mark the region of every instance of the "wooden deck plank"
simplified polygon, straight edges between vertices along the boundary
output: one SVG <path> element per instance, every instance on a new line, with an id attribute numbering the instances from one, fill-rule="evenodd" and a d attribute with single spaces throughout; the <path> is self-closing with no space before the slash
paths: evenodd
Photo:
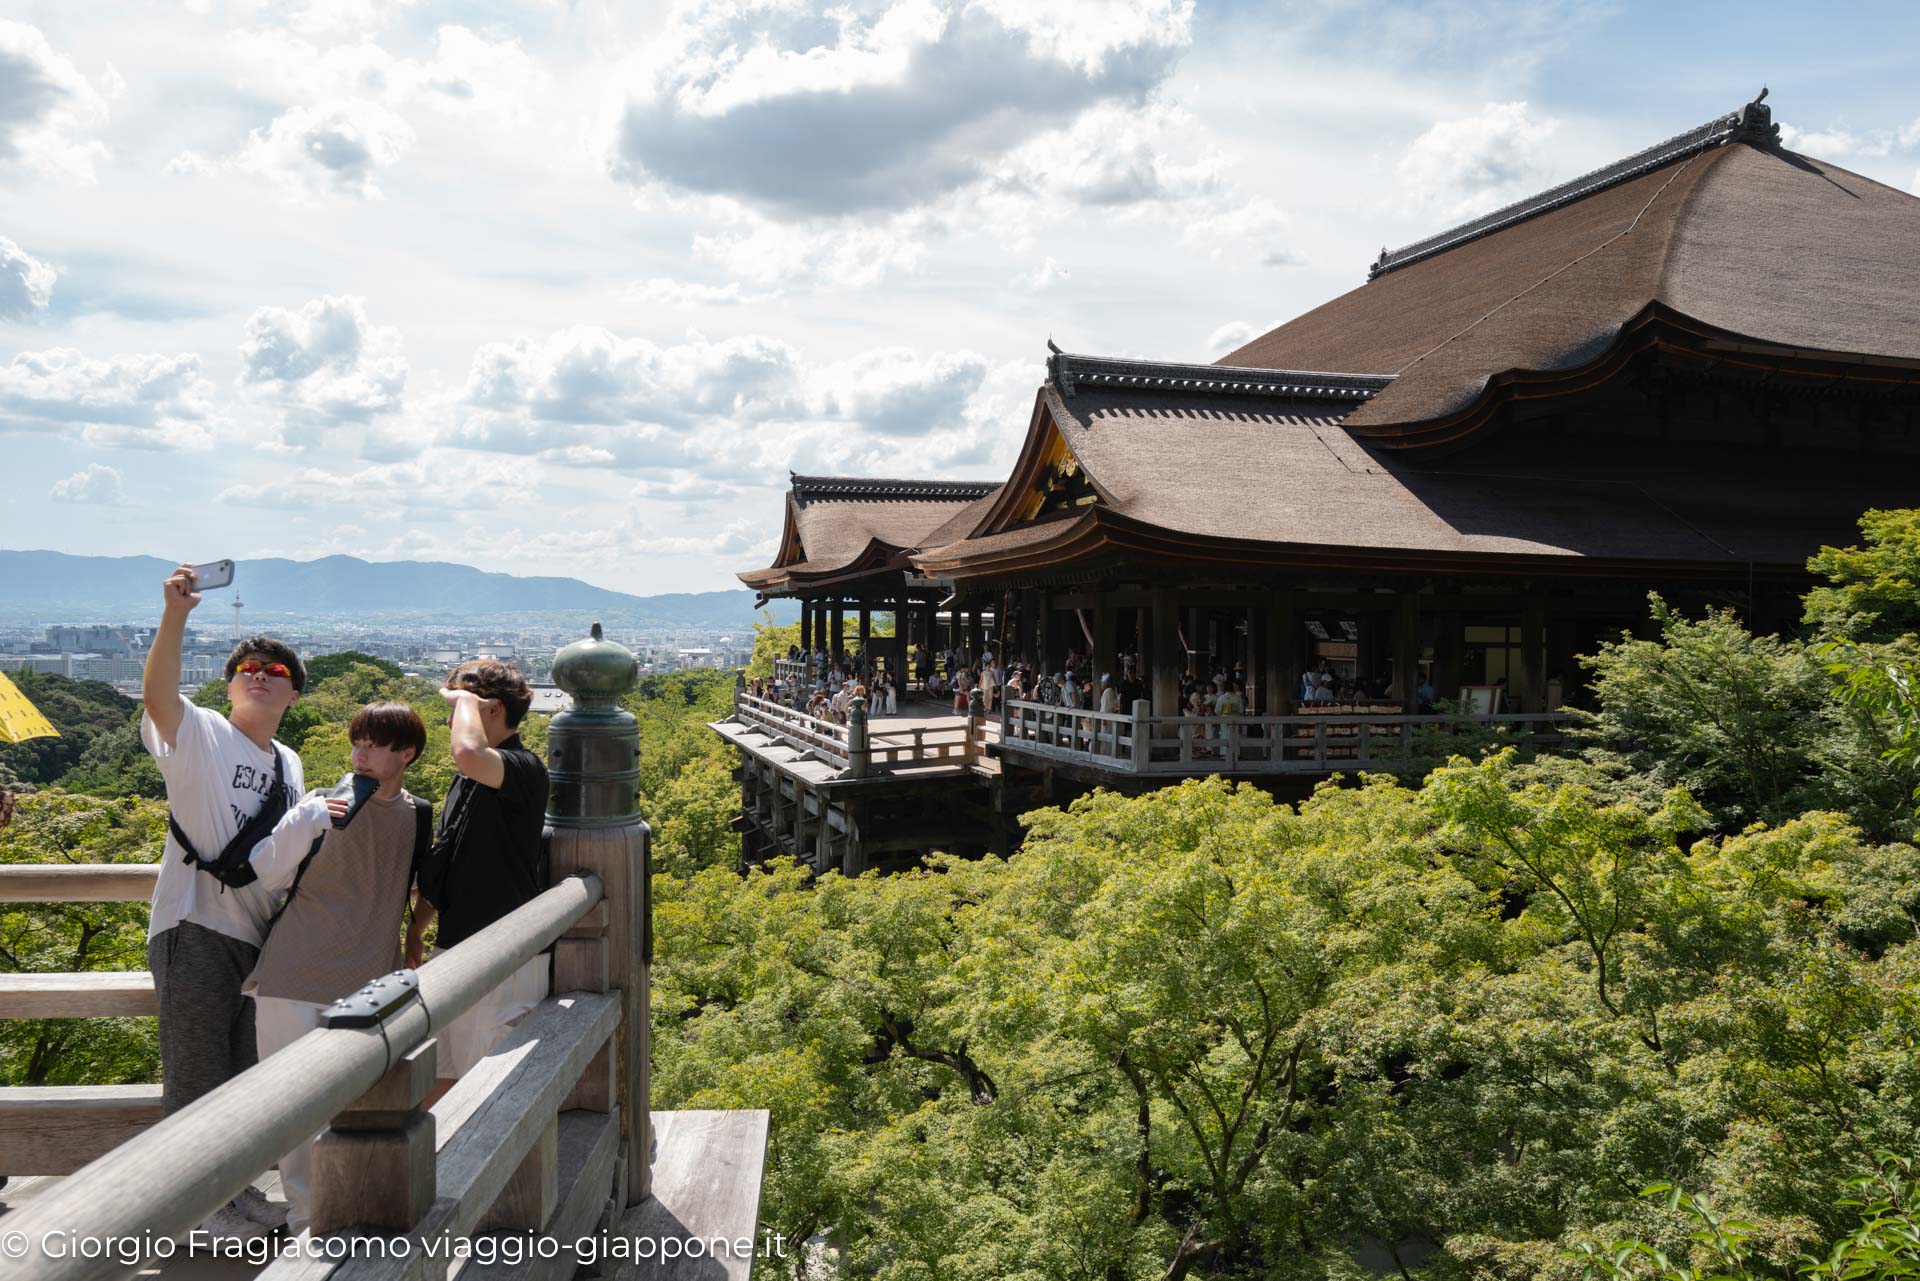
<path id="1" fill-rule="evenodd" d="M 616 1235 L 652 1245 L 652 1259 L 619 1260 L 611 1275 L 617 1281 L 748 1281 L 758 1240 L 759 1209 L 766 1154 L 769 1113 L 763 1110 L 654 1112 L 652 1117 L 656 1143 L 653 1164 L 653 1197 L 629 1209 L 617 1226 Z M 729 1250 L 725 1255 L 692 1254 L 694 1243 L 750 1241 L 753 1246 L 743 1256 Z M 661 1242 L 676 1242 L 679 1258 L 661 1260 Z M 778 1263 L 768 1263 L 766 1276 L 780 1272 Z"/>

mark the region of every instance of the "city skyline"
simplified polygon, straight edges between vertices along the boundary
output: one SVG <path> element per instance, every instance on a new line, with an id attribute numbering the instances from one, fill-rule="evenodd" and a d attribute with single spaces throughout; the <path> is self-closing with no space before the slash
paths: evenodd
<path id="1" fill-rule="evenodd" d="M 33 0 L 0 25 L 0 67 L 25 88 L 0 115 L 0 433 L 14 462 L 0 546 L 171 557 L 439 559 L 525 574 L 561 574 L 636 594 L 733 588 L 732 572 L 765 563 L 786 472 L 1003 477 L 1024 430 L 1049 334 L 1071 350 L 1202 361 L 1361 282 L 1375 253 L 1623 155 L 1748 100 L 1767 82 L 1788 145 L 1907 191 L 1920 184 L 1920 108 L 1909 88 L 1910 9 L 1860 5 L 1851 24 L 1787 6 L 1343 5 L 1305 10 L 1242 5 L 933 3 L 839 7 L 216 3 L 131 11 Z M 1880 34 L 1865 58 L 1845 40 L 1862 25 Z"/>

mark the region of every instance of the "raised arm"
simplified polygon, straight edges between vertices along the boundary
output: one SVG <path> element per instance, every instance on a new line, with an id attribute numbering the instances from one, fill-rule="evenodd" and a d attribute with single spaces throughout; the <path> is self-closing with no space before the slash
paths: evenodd
<path id="1" fill-rule="evenodd" d="M 183 714 L 179 689 L 182 641 L 187 615 L 200 603 L 201 597 L 194 589 L 194 580 L 189 566 L 183 563 L 163 583 L 163 613 L 153 639 L 143 672 L 142 702 L 163 745 L 170 750 L 174 747 Z"/>
<path id="2" fill-rule="evenodd" d="M 497 790 L 505 780 L 505 764 L 500 753 L 489 741 L 487 718 L 501 716 L 499 700 L 481 698 L 470 689 L 442 689 L 441 694 L 451 705 L 450 750 L 456 769 L 463 775 L 484 786 Z"/>

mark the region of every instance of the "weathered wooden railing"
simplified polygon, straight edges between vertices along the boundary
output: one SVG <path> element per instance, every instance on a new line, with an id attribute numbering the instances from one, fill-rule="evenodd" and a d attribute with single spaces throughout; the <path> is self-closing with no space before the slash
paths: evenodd
<path id="1" fill-rule="evenodd" d="M 635 806 L 634 719 L 614 705 L 635 671 L 630 652 L 603 643 L 596 623 L 592 642 L 561 651 L 554 673 L 576 704 L 551 724 L 547 852 L 552 886 L 531 902 L 413 970 L 390 974 L 324 1012 L 321 1027 L 163 1120 L 156 1086 L 0 1090 L 0 1173 L 67 1175 L 3 1218 L 8 1281 L 91 1281 L 130 1274 L 201 1221 L 315 1133 L 309 1205 L 312 1237 L 276 1253 L 263 1275 L 276 1281 L 427 1281 L 467 1258 L 461 1281 L 570 1278 L 578 1265 L 617 1257 L 628 1281 L 745 1281 L 752 1267 L 768 1118 L 766 1111 L 649 1113 L 649 836 Z M 551 993 L 429 1107 L 437 1076 L 435 1036 L 530 960 L 549 952 Z M 149 974 L 0 975 L 0 1018 L 154 1014 Z M 134 901 L 152 894 L 156 866 L 0 866 L 0 902 Z M 145 1249 L 78 1249 L 77 1242 L 147 1242 Z"/>
<path id="2" fill-rule="evenodd" d="M 996 730 L 979 708 L 979 699 L 968 716 L 938 725 L 893 725 L 873 723 L 862 700 L 857 698 L 844 726 L 736 689 L 734 720 L 856 778 L 918 767 L 964 764 L 979 760 Z"/>
<path id="3" fill-rule="evenodd" d="M 10 1278 L 107 1278 L 136 1270 L 120 1256 L 86 1259 L 68 1245 L 84 1240 L 158 1240 L 186 1233 L 297 1144 L 320 1130 L 312 1171 L 312 1232 L 385 1242 L 378 1249 L 328 1245 L 281 1257 L 262 1275 L 274 1279 L 444 1277 L 449 1263 L 481 1236 L 534 1235 L 558 1248 L 509 1275 L 571 1276 L 581 1242 L 604 1254 L 607 1234 L 690 1240 L 684 1205 L 669 1211 L 647 1200 L 651 1174 L 681 1190 L 698 1181 L 733 1192 L 735 1205 L 712 1208 L 701 1235 L 753 1236 L 766 1114 L 657 1114 L 664 1135 L 650 1154 L 645 1075 L 630 1060 L 644 1049 L 645 989 L 630 990 L 643 974 L 643 869 L 609 870 L 620 896 L 610 901 L 601 875 L 577 870 L 523 908 L 412 971 L 381 981 L 389 1007 L 373 1027 L 322 1027 L 164 1121 L 157 1086 L 19 1088 L 0 1091 L 0 1172 L 70 1175 L 4 1219 L 34 1249 L 7 1268 Z M 552 949 L 553 993 L 430 1108 L 421 1106 L 435 1084 L 435 1034 L 530 959 Z M 154 1013 L 150 979 L 146 974 L 0 975 L 0 1015 L 15 1018 Z M 0 867 L 0 901 L 132 900 L 153 882 L 152 866 Z M 701 1164 L 744 1154 L 755 1167 L 722 1181 Z M 33 979 L 87 979 L 73 999 L 61 1001 Z M 745 1277 L 751 1260 L 707 1260 L 716 1277 Z M 590 847 L 565 862 L 593 861 Z M 98 993 L 120 993 L 109 1010 Z M 333 1248 L 342 1259 L 310 1257 Z"/>
<path id="4" fill-rule="evenodd" d="M 735 719 L 758 728 L 774 739 L 841 769 L 849 767 L 849 728 L 773 701 L 735 691 Z"/>
<path id="5" fill-rule="evenodd" d="M 1567 713 L 1507 714 L 1490 715 L 1304 712 L 1291 716 L 1154 717 L 1146 701 L 1136 701 L 1130 714 L 1101 713 L 1014 700 L 1007 707 L 1001 726 L 1001 752 L 1021 753 L 1127 773 L 1322 773 L 1354 768 L 1402 765 L 1413 759 L 1419 729 L 1486 729 L 1514 744 L 1557 742 L 1574 717 Z"/>
<path id="6" fill-rule="evenodd" d="M 799 659 L 774 659 L 774 676 L 784 688 L 811 688 L 814 678 L 814 663 L 812 659 L 803 658 Z"/>
<path id="7" fill-rule="evenodd" d="M 620 998 L 601 977 L 574 965 L 560 992 L 531 1011 L 507 1040 L 429 1110 L 422 1105 L 435 1084 L 435 1032 L 466 1011 L 526 962 L 574 932 L 603 960 L 607 919 L 599 877 L 570 876 L 536 900 L 421 967 L 380 981 L 355 1000 L 383 1008 L 371 1026 L 323 1026 L 177 1113 L 148 1127 L 7 1217 L 7 1226 L 32 1244 L 87 1239 L 166 1239 L 186 1233 L 291 1149 L 318 1131 L 312 1175 L 312 1232 L 408 1233 L 422 1246 L 488 1232 L 538 1232 L 559 1228 L 587 1236 L 604 1217 L 614 1191 L 623 1101 L 632 1117 L 636 1100 L 614 1080 L 607 1046 L 621 1024 Z M 16 1278 L 106 1278 L 134 1271 L 124 1260 L 63 1257 L 48 1248 L 33 1248 L 9 1273 Z M 353 1275 L 419 1276 L 418 1265 L 370 1267 L 356 1262 Z M 311 1275 L 313 1260 L 287 1259 L 268 1274 Z M 563 1119 L 572 1167 L 558 1168 Z"/>

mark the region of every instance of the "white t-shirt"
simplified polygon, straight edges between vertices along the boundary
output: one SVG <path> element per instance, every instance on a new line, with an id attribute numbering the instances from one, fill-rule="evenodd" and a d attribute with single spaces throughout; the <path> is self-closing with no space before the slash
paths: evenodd
<path id="1" fill-rule="evenodd" d="M 172 750 L 165 749 L 149 716 L 142 713 L 140 735 L 165 781 L 172 815 L 203 857 L 215 858 L 258 810 L 274 778 L 274 756 L 258 747 L 219 713 L 193 705 L 182 695 L 183 715 Z M 279 894 L 257 881 L 245 887 L 225 887 L 213 876 L 184 861 L 187 854 L 169 832 L 152 903 L 149 940 L 184 920 L 257 947 L 261 944 Z M 276 742 L 275 746 L 285 759 L 285 784 L 289 805 L 297 802 L 305 785 L 299 754 Z"/>

